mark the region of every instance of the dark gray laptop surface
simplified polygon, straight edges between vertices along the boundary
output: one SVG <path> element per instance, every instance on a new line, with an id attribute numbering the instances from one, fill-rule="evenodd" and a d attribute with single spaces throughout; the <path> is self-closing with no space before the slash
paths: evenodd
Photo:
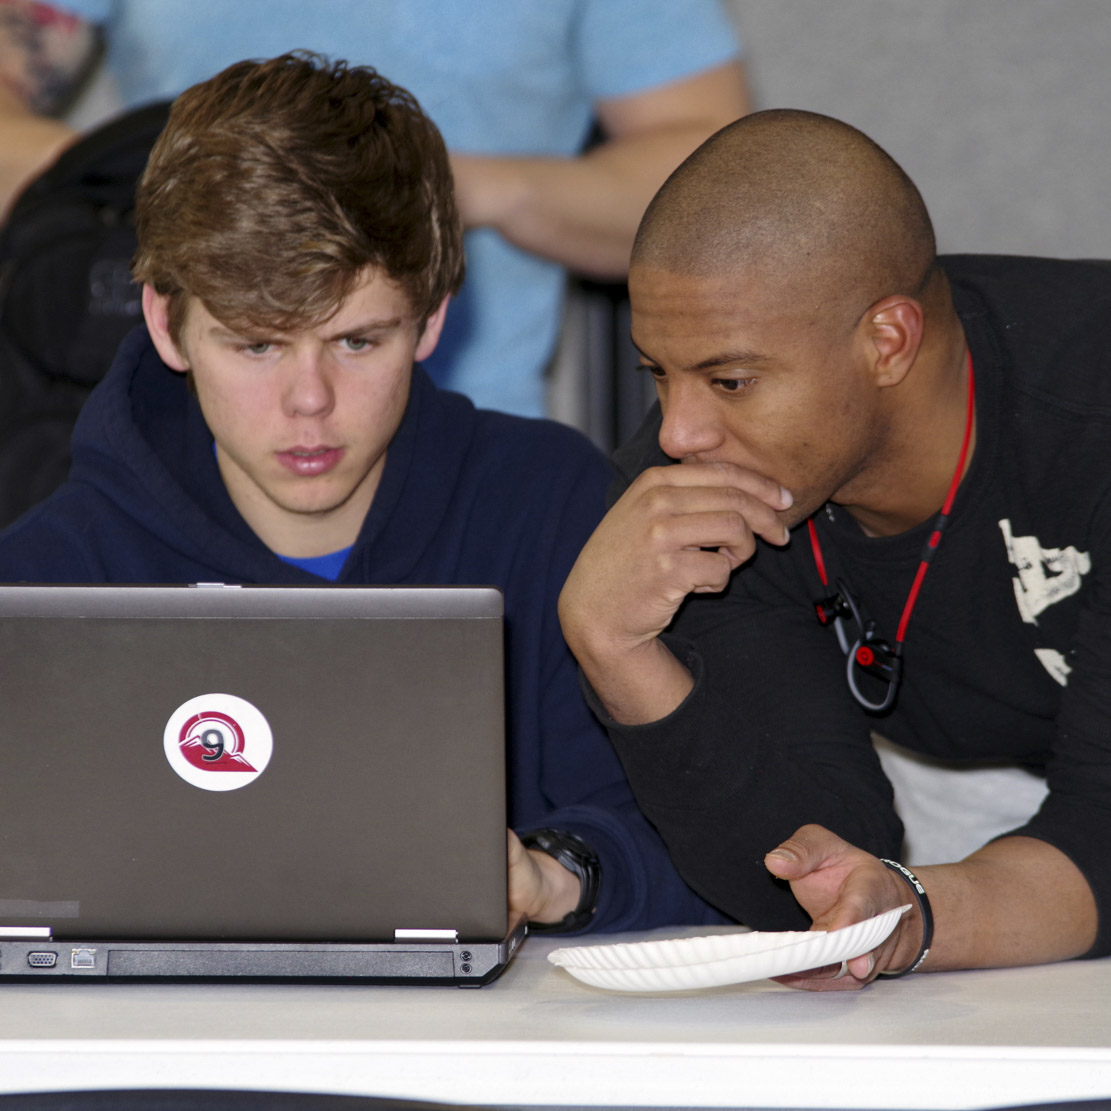
<path id="1" fill-rule="evenodd" d="M 308 977 L 479 985 L 497 976 L 523 936 L 523 925 L 507 922 L 502 597 L 496 589 L 475 587 L 248 587 L 0 586 L 0 977 Z"/>

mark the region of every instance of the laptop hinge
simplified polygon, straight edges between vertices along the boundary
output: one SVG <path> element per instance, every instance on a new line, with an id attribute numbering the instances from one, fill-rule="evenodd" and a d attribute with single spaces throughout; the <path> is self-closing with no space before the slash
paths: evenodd
<path id="1" fill-rule="evenodd" d="M 456 943 L 458 939 L 458 931 L 451 929 L 394 929 L 394 941 L 427 941 L 449 943 Z"/>
<path id="2" fill-rule="evenodd" d="M 33 926 L 0 926 L 0 939 L 52 939 L 52 928 L 48 926 L 37 927 Z"/>

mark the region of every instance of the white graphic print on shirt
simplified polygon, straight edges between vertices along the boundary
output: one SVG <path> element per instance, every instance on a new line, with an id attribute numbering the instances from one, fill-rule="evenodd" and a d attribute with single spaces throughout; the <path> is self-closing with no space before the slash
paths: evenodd
<path id="1" fill-rule="evenodd" d="M 1077 593 L 1081 586 L 1081 578 L 1091 570 L 1090 555 L 1073 547 L 1044 549 L 1035 536 L 1014 537 L 1008 518 L 997 522 L 1003 534 L 1009 560 L 1019 572 L 1012 581 L 1018 610 L 1024 622 L 1036 625 L 1038 615 L 1050 606 Z M 1062 654 L 1054 648 L 1035 649 L 1035 654 L 1051 676 L 1062 685 L 1066 685 L 1071 668 Z"/>

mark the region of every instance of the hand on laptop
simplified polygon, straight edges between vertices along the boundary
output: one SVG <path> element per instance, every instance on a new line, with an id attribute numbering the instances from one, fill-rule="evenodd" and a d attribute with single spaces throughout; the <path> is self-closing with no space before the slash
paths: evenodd
<path id="1" fill-rule="evenodd" d="M 524 913 L 528 919 L 540 922 L 557 922 L 577 908 L 581 894 L 581 885 L 578 877 L 560 864 L 551 856 L 541 850 L 526 849 L 513 831 L 508 829 L 508 881 L 509 905 L 512 913 Z"/>

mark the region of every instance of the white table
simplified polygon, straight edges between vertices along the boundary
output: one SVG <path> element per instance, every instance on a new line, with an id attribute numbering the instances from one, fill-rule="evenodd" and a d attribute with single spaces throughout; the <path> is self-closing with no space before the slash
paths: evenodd
<path id="1" fill-rule="evenodd" d="M 591 1106 L 813 1108 L 963 1108 L 1111 1096 L 1111 960 L 996 971 L 917 975 L 852 993 L 807 994 L 766 981 L 696 993 L 621 996 L 584 986 L 544 960 L 557 941 L 534 936 L 500 980 L 483 989 L 223 984 L 8 983 L 0 986 L 0 1090 L 9 1092 L 81 1088 L 204 1087 L 370 1094 L 487 1104 Z"/>

